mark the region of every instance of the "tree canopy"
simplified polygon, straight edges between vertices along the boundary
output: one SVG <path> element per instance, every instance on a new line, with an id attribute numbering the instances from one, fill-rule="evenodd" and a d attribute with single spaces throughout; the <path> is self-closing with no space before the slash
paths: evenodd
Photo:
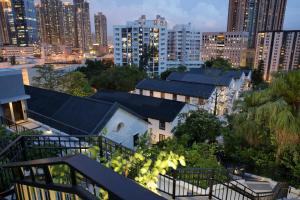
<path id="1" fill-rule="evenodd" d="M 206 61 L 205 64 L 206 67 L 211 67 L 218 68 L 226 70 L 232 69 L 232 65 L 228 59 L 224 59 L 220 57 L 216 57 L 218 58 L 211 58 L 211 59 Z"/>
<path id="2" fill-rule="evenodd" d="M 185 72 L 187 71 L 187 67 L 182 65 L 180 66 L 179 66 L 175 68 L 170 68 L 165 71 L 161 73 L 160 77 L 162 80 L 166 80 L 169 75 L 173 72 Z"/>
<path id="3" fill-rule="evenodd" d="M 175 134 L 176 137 L 183 142 L 187 146 L 192 146 L 193 143 L 202 143 L 207 141 L 210 142 L 214 142 L 217 136 L 221 134 L 222 126 L 221 122 L 213 115 L 204 110 L 197 110 L 199 111 L 194 111 L 190 112 L 187 116 L 183 116 L 184 118 L 186 117 L 186 119 L 184 123 L 179 125 L 176 129 Z"/>
<path id="4" fill-rule="evenodd" d="M 286 73 L 280 73 L 274 76 L 270 85 L 266 89 L 253 92 L 245 97 L 244 101 L 239 104 L 237 108 L 240 112 L 234 115 L 230 121 L 231 127 L 233 133 L 225 137 L 226 149 L 227 155 L 235 160 L 244 161 L 248 166 L 252 166 L 255 172 L 262 174 L 266 173 L 268 176 L 272 176 L 270 172 L 276 175 L 275 170 L 280 174 L 277 178 L 282 178 L 295 184 L 300 186 L 299 166 L 300 166 L 299 152 L 300 140 L 300 69 Z M 286 178 L 287 174 L 293 175 L 288 179 Z"/>
<path id="5" fill-rule="evenodd" d="M 139 69 L 138 67 L 134 66 L 124 66 L 120 67 L 116 66 L 108 69 L 104 71 L 100 74 L 98 76 L 94 76 L 90 81 L 93 86 L 98 89 L 109 89 L 123 91 L 129 91 L 134 90 L 137 83 L 143 79 L 147 77 L 147 75 L 145 71 Z"/>

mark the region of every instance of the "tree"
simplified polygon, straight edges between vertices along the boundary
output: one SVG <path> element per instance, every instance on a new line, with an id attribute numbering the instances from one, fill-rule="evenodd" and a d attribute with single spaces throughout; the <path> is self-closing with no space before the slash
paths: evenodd
<path id="1" fill-rule="evenodd" d="M 60 90 L 71 95 L 78 96 L 89 96 L 93 94 L 93 88 L 89 85 L 88 81 L 83 73 L 77 71 L 75 72 L 71 72 L 66 74 L 66 75 L 61 76 L 59 81 L 60 83 Z"/>
<path id="2" fill-rule="evenodd" d="M 267 174 L 266 169 L 270 169 L 271 173 L 278 174 L 279 178 L 287 181 L 296 183 L 300 186 L 299 179 L 299 155 L 300 135 L 300 71 L 296 70 L 286 73 L 279 73 L 275 75 L 267 89 L 254 92 L 246 96 L 243 102 L 238 105 L 238 109 L 240 112 L 232 116 L 231 125 L 232 134 L 225 137 L 225 151 L 229 158 L 240 161 L 244 161 L 249 165 L 259 174 Z M 287 174 L 292 174 L 292 177 L 287 178 Z"/>
<path id="3" fill-rule="evenodd" d="M 193 143 L 200 143 L 207 142 L 205 141 L 211 142 L 215 141 L 216 137 L 217 136 L 221 134 L 222 128 L 222 123 L 213 115 L 204 110 L 199 110 L 197 111 L 193 111 L 189 113 L 186 117 L 186 121 L 182 124 L 177 127 L 175 132 L 175 136 L 180 140 L 187 146 L 192 146 Z"/>
<path id="4" fill-rule="evenodd" d="M 87 79 L 89 80 L 93 79 L 93 77 L 99 76 L 102 72 L 110 68 L 111 66 L 110 64 L 106 64 L 103 62 L 102 61 L 86 60 L 86 67 L 82 67 L 77 69 L 77 71 L 81 72 L 86 75 Z"/>
<path id="5" fill-rule="evenodd" d="M 173 72 L 185 72 L 187 71 L 187 67 L 182 65 L 178 66 L 180 67 L 174 68 L 170 68 L 165 71 L 161 73 L 160 78 L 160 79 L 165 80 L 166 80 L 169 75 Z"/>
<path id="6" fill-rule="evenodd" d="M 218 69 L 228 70 L 232 69 L 232 65 L 228 59 L 224 59 L 220 57 L 216 57 L 218 58 L 212 58 L 209 60 L 205 62 L 205 66 L 207 67 L 220 68 Z"/>
<path id="7" fill-rule="evenodd" d="M 252 75 L 252 83 L 255 89 L 256 88 L 260 86 L 260 85 L 264 83 L 263 74 L 264 76 L 264 62 L 262 61 L 260 61 L 258 66 L 257 69 L 254 69 Z"/>
<path id="8" fill-rule="evenodd" d="M 35 67 L 37 75 L 38 76 L 33 77 L 33 84 L 31 85 L 45 89 L 56 90 L 58 89 L 60 85 L 60 81 L 59 81 L 62 74 L 60 71 L 54 69 L 53 65 L 43 65 L 41 66 L 37 66 Z"/>
<path id="9" fill-rule="evenodd" d="M 147 75 L 146 73 L 135 66 L 123 66 L 121 67 L 114 67 L 104 71 L 98 76 L 93 78 L 91 81 L 91 84 L 98 89 L 109 89 L 123 91 L 130 91 L 134 90 L 137 83 L 148 76 Z"/>

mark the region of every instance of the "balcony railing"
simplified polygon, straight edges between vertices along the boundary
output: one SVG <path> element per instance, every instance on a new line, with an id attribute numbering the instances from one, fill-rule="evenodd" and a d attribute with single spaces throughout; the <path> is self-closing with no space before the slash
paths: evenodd
<path id="1" fill-rule="evenodd" d="M 103 199 L 107 192 L 108 197 L 111 199 L 126 199 L 130 200 L 134 199 L 157 200 L 165 199 L 160 196 L 150 191 L 131 180 L 122 176 L 110 169 L 105 167 L 100 163 L 81 154 L 73 156 L 50 158 L 30 161 L 16 162 L 1 166 L 5 169 L 9 169 L 13 172 L 16 194 L 18 200 L 35 199 L 45 200 L 48 199 L 73 199 L 77 199 L 94 200 Z M 59 171 L 59 173 L 55 173 L 55 166 Z"/>
<path id="2" fill-rule="evenodd" d="M 118 150 L 129 156 L 133 154 L 134 152 L 104 137 L 98 136 L 46 136 L 36 135 L 34 136 L 20 136 L 13 142 L 6 147 L 0 154 L 0 192 L 7 192 L 14 188 L 19 192 L 22 188 L 19 187 L 26 182 L 17 182 L 16 171 L 13 166 L 19 168 L 30 161 L 47 157 L 57 157 L 58 160 L 65 157 L 83 154 L 90 156 L 87 149 L 93 146 L 99 146 L 99 156 L 105 160 L 110 160 L 113 154 Z M 198 169 L 185 168 L 171 171 L 166 175 L 159 175 L 158 190 L 169 195 L 174 198 L 179 197 L 205 196 L 210 198 L 221 199 L 233 199 L 233 198 L 254 200 L 261 199 L 267 200 L 275 199 L 280 196 L 284 196 L 285 189 L 279 184 L 272 192 L 264 193 L 259 193 L 255 192 L 246 186 L 233 179 L 227 171 L 223 171 L 212 169 Z M 35 185 L 38 189 L 45 190 L 44 185 Z M 80 162 L 80 166 L 85 166 L 87 162 Z M 66 193 L 62 188 L 58 192 Z M 13 162 L 22 162 L 17 165 Z M 31 182 L 27 184 L 35 186 Z M 101 163 L 101 160 L 95 163 Z M 35 166 L 31 163 L 33 168 Z"/>

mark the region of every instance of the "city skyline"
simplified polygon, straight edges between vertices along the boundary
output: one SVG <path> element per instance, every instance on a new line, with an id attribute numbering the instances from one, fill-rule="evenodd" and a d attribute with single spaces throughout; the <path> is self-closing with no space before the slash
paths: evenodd
<path id="1" fill-rule="evenodd" d="M 228 0 L 190 0 L 186 1 L 182 0 L 163 0 L 165 1 L 157 0 L 113 0 L 115 1 L 107 0 L 89 0 L 90 4 L 91 17 L 97 12 L 101 12 L 107 17 L 108 31 L 108 35 L 112 36 L 112 26 L 118 24 L 124 24 L 128 21 L 131 21 L 136 19 L 144 13 L 148 19 L 154 19 L 157 14 L 165 17 L 168 22 L 168 27 L 171 28 L 176 24 L 185 24 L 188 22 L 192 22 L 192 27 L 203 32 L 212 31 L 226 31 L 227 26 L 228 6 Z M 300 25 L 300 19 L 297 15 L 298 10 L 300 7 L 300 0 L 288 0 L 283 30 L 288 30 L 299 29 Z M 94 31 L 94 23 L 91 18 L 93 33 Z"/>

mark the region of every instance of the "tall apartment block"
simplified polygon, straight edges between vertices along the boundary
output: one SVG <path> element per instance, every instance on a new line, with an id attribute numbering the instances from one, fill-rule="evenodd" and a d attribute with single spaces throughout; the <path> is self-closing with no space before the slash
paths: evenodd
<path id="1" fill-rule="evenodd" d="M 197 68 L 201 67 L 202 62 L 200 56 L 201 39 L 201 35 L 200 31 L 196 31 L 191 29 L 191 24 L 186 24 L 188 25 L 177 25 L 173 27 L 173 29 L 168 31 L 168 49 L 167 66 L 168 68 L 172 67 L 176 67 L 180 65 L 184 65 L 188 68 Z"/>
<path id="2" fill-rule="evenodd" d="M 75 36 L 76 38 L 75 31 L 75 14 L 74 16 L 75 9 L 74 5 L 68 2 L 64 2 L 63 5 L 63 41 L 64 45 L 68 46 L 69 47 L 74 47 L 75 41 Z"/>
<path id="3" fill-rule="evenodd" d="M 283 26 L 284 17 L 286 8 L 287 0 L 229 0 L 228 24 L 227 29 L 228 32 L 249 32 L 249 48 L 255 48 L 256 38 L 258 32 L 262 31 L 266 31 L 281 30 Z"/>
<path id="4" fill-rule="evenodd" d="M 76 47 L 80 48 L 83 51 L 89 50 L 90 47 L 92 43 L 92 39 L 91 28 L 90 20 L 89 3 L 83 0 L 74 0 L 73 2 L 75 9 L 75 34 L 76 36 L 75 41 Z"/>
<path id="5" fill-rule="evenodd" d="M 296 30 L 294 31 L 277 31 L 261 32 L 258 34 L 257 41 L 256 52 L 255 67 L 262 65 L 264 69 L 264 80 L 270 81 L 272 77 L 272 73 L 280 71 L 287 71 L 300 68 L 300 30 Z"/>
<path id="6" fill-rule="evenodd" d="M 107 46 L 107 20 L 105 15 L 101 13 L 98 13 L 94 15 L 95 31 L 95 37 L 96 43 L 97 43 L 101 46 Z"/>
<path id="7" fill-rule="evenodd" d="M 34 5 L 34 0 L 0 0 L 0 20 L 1 24 L 0 33 L 0 39 L 3 44 L 6 44 L 22 46 L 27 46 L 34 43 L 38 41 L 37 28 L 36 13 Z"/>
<path id="8" fill-rule="evenodd" d="M 246 32 L 204 32 L 202 35 L 202 40 L 201 57 L 203 61 L 207 61 L 211 59 L 220 57 L 228 60 L 232 63 L 233 67 L 245 67 L 246 64 L 248 41 L 249 34 Z"/>
<path id="9" fill-rule="evenodd" d="M 40 36 L 41 43 L 43 43 L 53 45 L 59 45 L 63 43 L 63 11 L 62 2 L 59 0 L 41 0 L 41 4 L 38 12 L 39 14 Z"/>
<path id="10" fill-rule="evenodd" d="M 115 64 L 120 66 L 127 65 L 135 65 L 145 67 L 146 71 L 152 76 L 157 76 L 162 72 L 166 70 L 167 58 L 167 42 L 168 38 L 167 21 L 162 17 L 158 15 L 155 20 L 147 20 L 145 14 L 137 20 L 129 22 L 125 25 L 119 25 L 113 27 L 114 44 L 114 60 Z"/>

